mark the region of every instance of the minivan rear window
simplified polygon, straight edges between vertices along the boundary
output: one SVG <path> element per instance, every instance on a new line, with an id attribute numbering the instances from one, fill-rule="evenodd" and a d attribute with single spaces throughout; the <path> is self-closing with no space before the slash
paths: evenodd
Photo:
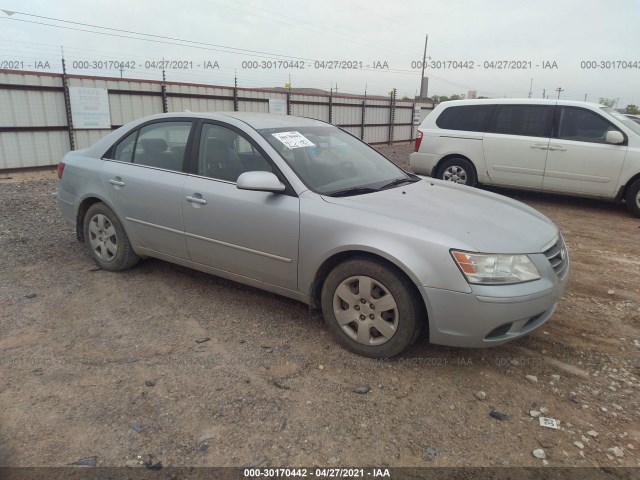
<path id="1" fill-rule="evenodd" d="M 471 131 L 480 132 L 484 131 L 488 120 L 494 108 L 494 105 L 471 105 L 469 106 L 454 106 L 446 108 L 439 116 L 436 121 L 436 125 L 442 129 Z"/>
<path id="2" fill-rule="evenodd" d="M 539 105 L 498 105 L 492 123 L 488 131 L 493 133 L 538 137 L 548 137 L 550 133 L 551 120 L 553 113 L 553 106 Z"/>

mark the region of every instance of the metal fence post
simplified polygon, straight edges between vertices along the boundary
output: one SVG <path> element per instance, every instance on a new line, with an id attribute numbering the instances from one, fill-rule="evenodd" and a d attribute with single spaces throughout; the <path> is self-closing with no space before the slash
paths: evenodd
<path id="1" fill-rule="evenodd" d="M 333 124 L 333 101 L 332 103 L 333 96 L 333 92 L 331 89 L 329 99 L 329 123 L 332 124 Z"/>
<path id="2" fill-rule="evenodd" d="M 290 88 L 287 92 L 286 96 L 287 108 L 287 115 L 291 115 L 291 91 Z"/>
<path id="3" fill-rule="evenodd" d="M 62 59 L 62 82 L 66 114 L 68 135 L 69 139 L 70 150 L 75 150 L 75 144 L 73 124 L 72 118 L 72 114 L 68 81 L 66 73 L 66 67 L 64 57 Z"/>
<path id="4" fill-rule="evenodd" d="M 364 141 L 365 133 L 365 129 L 366 109 L 366 97 L 365 95 L 365 99 L 362 100 L 361 113 L 361 134 L 360 138 L 363 142 Z"/>
<path id="5" fill-rule="evenodd" d="M 234 107 L 234 111 L 239 111 L 238 94 L 237 75 L 235 75 L 234 80 L 233 99 Z"/>
<path id="6" fill-rule="evenodd" d="M 393 139 L 395 119 L 395 99 L 398 91 L 394 88 L 391 92 L 390 103 L 390 107 L 389 130 L 389 136 L 388 145 L 393 145 Z"/>
<path id="7" fill-rule="evenodd" d="M 162 100 L 163 113 L 168 113 L 167 91 L 166 84 L 166 80 L 165 71 L 163 68 L 162 73 L 162 80 L 163 82 L 161 86 Z"/>

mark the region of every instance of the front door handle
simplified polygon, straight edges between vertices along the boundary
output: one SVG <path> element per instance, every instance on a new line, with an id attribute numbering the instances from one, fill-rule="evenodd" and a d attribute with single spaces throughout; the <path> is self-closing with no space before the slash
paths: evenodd
<path id="1" fill-rule="evenodd" d="M 549 150 L 560 151 L 566 151 L 566 148 L 559 146 L 551 146 L 550 145 Z"/>
<path id="2" fill-rule="evenodd" d="M 208 202 L 199 194 L 195 194 L 192 196 L 187 195 L 186 198 L 187 201 L 192 203 L 201 204 L 205 204 Z"/>
<path id="3" fill-rule="evenodd" d="M 539 149 L 548 150 L 549 148 L 547 144 L 534 144 L 529 147 L 532 148 Z"/>
<path id="4" fill-rule="evenodd" d="M 110 179 L 109 182 L 111 184 L 115 186 L 121 186 L 119 187 L 125 186 L 125 182 L 119 177 L 115 177 L 117 178 Z"/>

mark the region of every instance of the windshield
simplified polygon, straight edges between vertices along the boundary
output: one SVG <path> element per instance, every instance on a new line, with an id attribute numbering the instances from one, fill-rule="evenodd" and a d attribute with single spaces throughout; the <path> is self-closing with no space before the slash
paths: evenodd
<path id="1" fill-rule="evenodd" d="M 601 107 L 602 110 L 612 116 L 617 120 L 635 133 L 640 135 L 640 124 L 636 123 L 631 119 L 611 108 L 607 107 Z"/>
<path id="2" fill-rule="evenodd" d="M 261 134 L 292 168 L 307 187 L 320 194 L 340 196 L 367 193 L 407 183 L 419 181 L 419 177 L 406 173 L 381 154 L 356 138 L 333 126 L 291 127 L 257 130 Z"/>

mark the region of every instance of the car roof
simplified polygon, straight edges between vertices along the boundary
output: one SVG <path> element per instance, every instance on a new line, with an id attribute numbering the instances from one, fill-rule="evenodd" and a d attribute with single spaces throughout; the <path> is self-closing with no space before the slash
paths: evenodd
<path id="1" fill-rule="evenodd" d="M 526 98 L 497 98 L 495 99 L 471 99 L 447 101 L 441 103 L 440 105 L 451 106 L 465 105 L 500 104 L 526 104 L 549 105 L 586 106 L 599 108 L 605 106 L 597 103 L 580 101 L 567 100 Z"/>
<path id="2" fill-rule="evenodd" d="M 255 129 L 295 127 L 316 126 L 332 127 L 332 125 L 318 120 L 297 116 L 277 114 L 246 112 L 194 112 L 186 111 L 184 112 L 173 112 L 153 115 L 138 119 L 146 121 L 155 119 L 170 118 L 200 118 L 223 121 L 233 118 L 243 122 Z"/>

